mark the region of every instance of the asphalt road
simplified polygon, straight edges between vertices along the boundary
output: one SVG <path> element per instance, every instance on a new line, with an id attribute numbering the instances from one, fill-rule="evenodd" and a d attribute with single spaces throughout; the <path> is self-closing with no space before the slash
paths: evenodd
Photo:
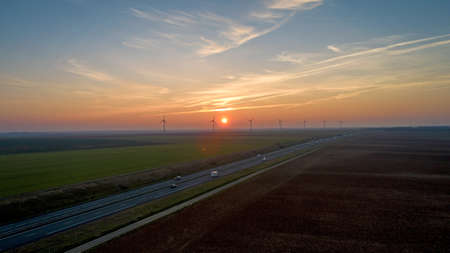
<path id="1" fill-rule="evenodd" d="M 0 251 L 10 249 L 48 236 L 113 214 L 169 195 L 182 190 L 196 186 L 259 164 L 276 159 L 291 153 L 337 139 L 345 135 L 333 137 L 324 138 L 288 147 L 275 151 L 217 167 L 209 170 L 202 171 L 185 176 L 178 180 L 174 179 L 161 182 L 137 189 L 107 197 L 50 213 L 0 227 Z M 210 177 L 211 170 L 218 170 L 218 177 Z M 173 184 L 177 184 L 175 188 L 170 187 Z"/>

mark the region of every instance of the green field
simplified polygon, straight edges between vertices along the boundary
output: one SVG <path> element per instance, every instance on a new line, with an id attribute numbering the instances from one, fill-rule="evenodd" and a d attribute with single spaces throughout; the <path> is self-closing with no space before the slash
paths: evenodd
<path id="1" fill-rule="evenodd" d="M 23 153 L 17 154 L 0 155 L 0 179 L 2 183 L 0 187 L 0 197 L 3 197 L 41 190 L 117 175 L 197 160 L 261 148 L 280 143 L 284 144 L 298 142 L 308 138 L 332 134 L 324 131 L 310 131 L 305 133 L 271 134 L 250 135 L 246 134 L 230 134 L 176 135 L 120 136 L 101 137 L 113 141 L 129 141 L 161 143 L 149 145 L 107 148 L 96 148 L 61 151 Z"/>

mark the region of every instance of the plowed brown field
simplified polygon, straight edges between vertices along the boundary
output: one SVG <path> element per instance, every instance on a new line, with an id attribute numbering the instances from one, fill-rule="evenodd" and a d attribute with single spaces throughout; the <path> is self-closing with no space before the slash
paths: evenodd
<path id="1" fill-rule="evenodd" d="M 437 133 L 416 131 L 377 131 L 356 136 L 332 144 L 313 154 L 279 167 L 179 212 L 96 248 L 97 252 L 425 252 L 450 252 L 450 141 L 448 132 Z"/>

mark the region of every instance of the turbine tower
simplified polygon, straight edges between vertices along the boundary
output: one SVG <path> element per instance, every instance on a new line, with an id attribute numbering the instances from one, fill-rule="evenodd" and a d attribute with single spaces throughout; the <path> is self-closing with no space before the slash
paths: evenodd
<path id="1" fill-rule="evenodd" d="M 164 115 L 163 118 L 160 123 L 162 124 L 162 130 L 164 134 L 166 131 L 166 124 L 167 122 Z"/>
<path id="2" fill-rule="evenodd" d="M 212 117 L 214 118 L 210 121 L 212 126 L 212 130 L 214 133 L 215 129 L 216 121 L 215 122 L 215 117 Z"/>
<path id="3" fill-rule="evenodd" d="M 282 130 L 282 120 L 278 120 L 279 129 Z"/>
<path id="4" fill-rule="evenodd" d="M 339 125 L 341 129 L 343 125 L 343 121 L 341 120 L 340 119 L 339 124 Z"/>
<path id="5" fill-rule="evenodd" d="M 253 130 L 253 119 L 250 119 L 249 122 L 249 126 L 250 124 L 249 128 L 250 126 L 249 131 L 252 132 Z"/>
<path id="6" fill-rule="evenodd" d="M 323 128 L 326 128 L 326 120 L 323 120 Z"/>
<path id="7" fill-rule="evenodd" d="M 306 125 L 307 121 L 305 119 L 303 122 L 304 129 L 306 129 Z"/>

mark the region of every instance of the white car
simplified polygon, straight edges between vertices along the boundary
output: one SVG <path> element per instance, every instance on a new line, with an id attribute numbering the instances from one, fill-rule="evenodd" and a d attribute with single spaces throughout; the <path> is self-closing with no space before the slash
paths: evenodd
<path id="1" fill-rule="evenodd" d="M 170 187 L 172 189 L 176 188 L 178 186 L 175 184 L 171 184 Z"/>
<path id="2" fill-rule="evenodd" d="M 181 176 L 176 176 L 174 179 L 178 181 L 179 180 L 181 180 Z"/>
<path id="3" fill-rule="evenodd" d="M 210 174 L 211 176 L 212 177 L 218 177 L 219 173 L 217 170 L 213 170 L 213 172 L 212 170 Z"/>

